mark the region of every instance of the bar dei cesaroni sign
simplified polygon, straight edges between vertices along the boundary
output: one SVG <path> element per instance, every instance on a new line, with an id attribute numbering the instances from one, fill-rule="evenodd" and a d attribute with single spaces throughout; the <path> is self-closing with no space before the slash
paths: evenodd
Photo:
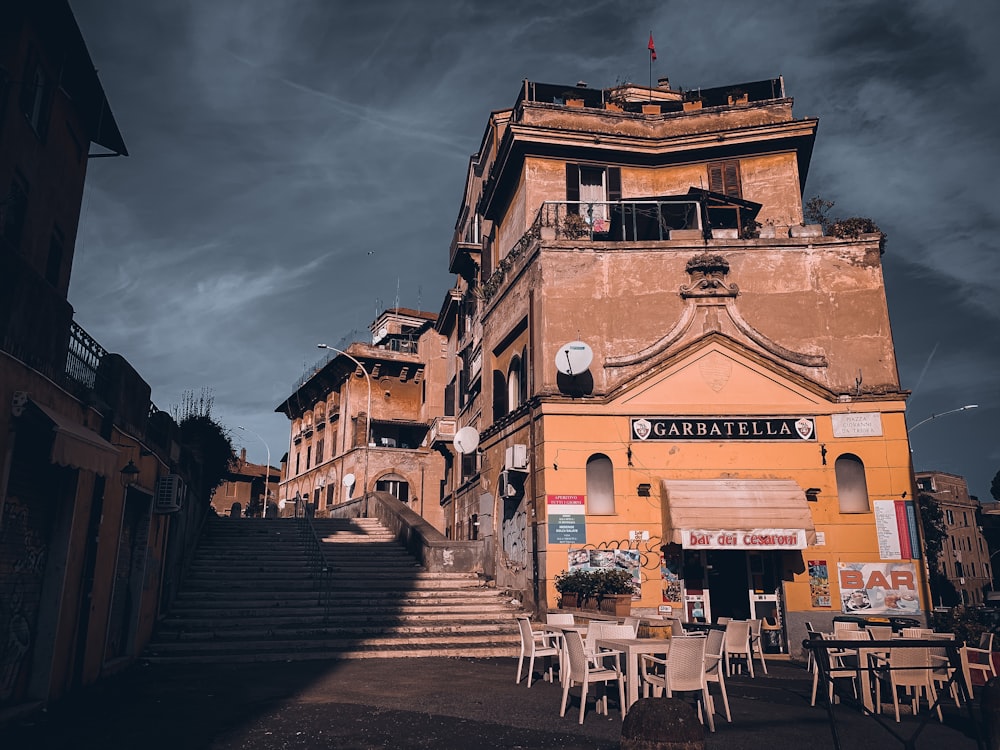
<path id="1" fill-rule="evenodd" d="M 811 417 L 792 417 L 759 418 L 741 417 L 654 417 L 632 418 L 631 423 L 632 438 L 641 441 L 680 441 L 691 440 L 724 441 L 815 441 L 815 420 Z"/>
<path id="2" fill-rule="evenodd" d="M 711 530 L 689 529 L 683 531 L 682 544 L 683 549 L 705 549 L 762 550 L 791 549 L 805 549 L 807 545 L 805 531 L 800 529 L 761 529 L 739 530 Z"/>

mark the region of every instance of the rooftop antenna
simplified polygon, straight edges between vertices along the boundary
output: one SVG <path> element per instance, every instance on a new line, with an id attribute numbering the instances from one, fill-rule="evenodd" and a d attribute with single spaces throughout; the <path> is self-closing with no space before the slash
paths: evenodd
<path id="1" fill-rule="evenodd" d="M 394 308 L 396 313 L 400 312 L 399 311 L 399 303 L 400 283 L 400 279 L 401 278 L 397 277 L 397 287 L 395 299 L 395 303 Z"/>

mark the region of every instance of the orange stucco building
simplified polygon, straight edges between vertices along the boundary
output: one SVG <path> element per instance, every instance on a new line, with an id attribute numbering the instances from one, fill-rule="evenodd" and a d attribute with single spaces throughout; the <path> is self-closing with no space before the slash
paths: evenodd
<path id="1" fill-rule="evenodd" d="M 899 385 L 881 266 L 883 237 L 869 221 L 824 226 L 805 223 L 802 197 L 818 122 L 795 117 L 781 78 L 685 93 L 672 90 L 664 78 L 656 88 L 629 86 L 606 89 L 525 82 L 513 106 L 490 114 L 479 152 L 472 157 L 449 259 L 457 282 L 446 298 L 437 326 L 449 340 L 446 409 L 480 438 L 474 450 L 453 450 L 446 485 L 446 523 L 456 537 L 486 539 L 491 576 L 540 609 L 557 605 L 553 576 L 573 566 L 617 566 L 632 569 L 637 583 L 633 609 L 698 618 L 772 616 L 794 644 L 806 619 L 820 627 L 838 614 L 918 614 L 925 602 L 904 411 L 907 394 Z"/>
<path id="2" fill-rule="evenodd" d="M 342 350 L 330 347 L 331 355 L 303 377 L 290 396 L 275 409 L 291 420 L 288 458 L 278 490 L 279 513 L 286 515 L 310 512 L 322 517 L 329 508 L 376 490 L 389 492 L 444 532 L 440 496 L 444 457 L 435 447 L 435 436 L 442 410 L 445 349 L 443 337 L 434 329 L 435 314 L 400 307 L 382 312 L 371 325 L 372 342 L 354 342 Z"/>

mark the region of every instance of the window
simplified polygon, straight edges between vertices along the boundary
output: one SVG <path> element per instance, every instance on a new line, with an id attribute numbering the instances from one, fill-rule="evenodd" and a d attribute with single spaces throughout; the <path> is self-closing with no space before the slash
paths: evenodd
<path id="1" fill-rule="evenodd" d="M 508 369 L 507 386 L 507 408 L 508 412 L 512 412 L 520 406 L 521 402 L 521 383 L 522 379 L 521 358 L 515 355 L 512 359 Z"/>
<path id="2" fill-rule="evenodd" d="M 598 515 L 613 515 L 615 510 L 613 466 L 611 459 L 603 454 L 594 454 L 586 461 L 587 510 L 589 514 Z"/>
<path id="3" fill-rule="evenodd" d="M 948 509 L 945 512 L 946 521 L 948 525 L 954 525 L 954 515 L 952 510 Z"/>
<path id="4" fill-rule="evenodd" d="M 502 371 L 498 370 L 493 370 L 493 397 L 492 401 L 493 411 L 493 422 L 497 421 L 503 418 L 508 412 L 508 395 L 506 379 Z"/>
<path id="5" fill-rule="evenodd" d="M 727 161 L 708 163 L 709 191 L 737 198 L 742 198 L 739 164 L 739 160 L 727 160 Z"/>
<path id="6" fill-rule="evenodd" d="M 308 446 L 307 448 L 305 468 L 308 470 L 310 468 L 311 464 L 312 446 Z"/>
<path id="7" fill-rule="evenodd" d="M 39 137 L 44 139 L 46 133 L 48 122 L 50 94 L 48 82 L 39 62 L 35 50 L 31 50 L 26 64 L 19 100 L 22 112 L 32 128 Z"/>
<path id="8" fill-rule="evenodd" d="M 11 184 L 9 192 L 5 199 L 0 199 L 0 212 L 2 212 L 2 226 L 4 238 L 15 248 L 20 246 L 27 211 L 28 187 L 27 181 L 17 172 Z"/>
<path id="9" fill-rule="evenodd" d="M 316 447 L 316 461 L 317 465 L 323 461 L 324 455 L 324 439 L 320 438 L 317 442 Z"/>
<path id="10" fill-rule="evenodd" d="M 963 577 L 964 573 L 963 570 L 963 566 L 961 562 L 956 561 L 955 564 L 956 577 Z"/>
<path id="11" fill-rule="evenodd" d="M 844 454 L 835 461 L 835 472 L 839 504 L 840 513 L 870 513 L 870 507 L 864 465 L 860 458 L 852 454 Z"/>
<path id="12" fill-rule="evenodd" d="M 408 484 L 403 477 L 395 474 L 389 474 L 377 481 L 375 485 L 375 490 L 389 493 L 401 501 L 405 503 L 409 501 Z"/>
<path id="13" fill-rule="evenodd" d="M 455 416 L 456 412 L 455 403 L 456 380 L 453 378 L 448 384 L 445 389 L 444 400 L 444 416 Z"/>
<path id="14" fill-rule="evenodd" d="M 326 497 L 326 506 L 329 507 L 334 504 L 334 498 L 335 484 L 331 481 L 328 485 L 326 489 L 327 490 Z"/>
<path id="15" fill-rule="evenodd" d="M 300 462 L 301 454 L 300 452 L 296 452 L 295 466 L 295 470 L 296 474 L 299 474 L 301 470 L 300 467 Z"/>
<path id="16" fill-rule="evenodd" d="M 588 165 L 566 164 L 566 201 L 571 204 L 568 208 L 569 212 L 584 215 L 597 232 L 608 230 L 599 226 L 597 222 L 606 222 L 609 218 L 606 202 L 619 202 L 622 197 L 620 168 Z"/>
<path id="17" fill-rule="evenodd" d="M 58 227 L 55 227 L 50 241 L 50 245 L 46 265 L 45 277 L 47 281 L 55 287 L 59 286 L 61 275 L 63 255 L 63 236 Z"/>

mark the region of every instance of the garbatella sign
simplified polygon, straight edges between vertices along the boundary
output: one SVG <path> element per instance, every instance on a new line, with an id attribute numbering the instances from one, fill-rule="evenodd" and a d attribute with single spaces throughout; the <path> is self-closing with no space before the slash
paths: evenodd
<path id="1" fill-rule="evenodd" d="M 633 440 L 648 441 L 679 441 L 694 440 L 717 441 L 806 441 L 815 440 L 815 422 L 813 417 L 784 417 L 755 418 L 743 417 L 644 417 L 631 419 L 631 432 Z"/>

